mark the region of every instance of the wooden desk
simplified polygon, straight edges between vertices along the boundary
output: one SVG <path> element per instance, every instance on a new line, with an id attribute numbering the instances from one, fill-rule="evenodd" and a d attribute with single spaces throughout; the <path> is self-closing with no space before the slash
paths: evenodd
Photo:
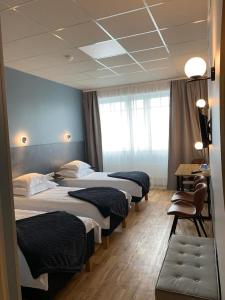
<path id="1" fill-rule="evenodd" d="M 209 170 L 199 171 L 201 165 L 199 164 L 180 164 L 177 169 L 175 173 L 175 176 L 179 177 L 180 176 L 190 176 L 203 175 L 207 177 L 210 176 L 210 172 Z M 193 174 L 192 172 L 194 171 L 198 171 L 200 172 Z"/>
<path id="2" fill-rule="evenodd" d="M 175 173 L 175 175 L 177 178 L 177 190 L 184 190 L 183 181 L 185 177 L 193 177 L 199 175 L 203 175 L 207 177 L 208 195 L 207 203 L 208 205 L 208 216 L 203 218 L 211 219 L 211 208 L 210 189 L 209 190 L 210 182 L 210 178 L 211 174 L 210 173 L 210 168 L 209 170 L 199 171 L 201 166 L 200 164 L 180 164 L 177 169 Z M 192 174 L 192 172 L 194 171 L 198 171 L 200 172 Z"/>

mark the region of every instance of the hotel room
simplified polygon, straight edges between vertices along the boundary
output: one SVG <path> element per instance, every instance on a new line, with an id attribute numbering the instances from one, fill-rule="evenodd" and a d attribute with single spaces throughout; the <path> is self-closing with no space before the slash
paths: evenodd
<path id="1" fill-rule="evenodd" d="M 146 300 L 214 300 L 225 299 L 225 206 L 225 1 L 218 0 L 0 0 L 1 39 L 0 66 L 1 78 L 0 119 L 0 300 L 70 300 L 75 299 L 101 300 L 105 299 Z"/>

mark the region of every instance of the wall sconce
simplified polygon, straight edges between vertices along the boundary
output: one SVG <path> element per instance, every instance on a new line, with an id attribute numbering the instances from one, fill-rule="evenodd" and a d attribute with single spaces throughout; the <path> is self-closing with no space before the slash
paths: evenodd
<path id="1" fill-rule="evenodd" d="M 204 162 L 207 162 L 208 160 L 208 154 L 207 149 L 208 151 L 208 145 L 204 145 L 204 143 L 200 141 L 199 141 L 195 143 L 194 146 L 196 150 L 201 152 L 202 157 L 204 160 Z"/>
<path id="2" fill-rule="evenodd" d="M 206 100 L 202 99 L 198 99 L 196 102 L 196 107 L 198 107 L 200 109 L 204 108 L 206 105 Z"/>
<path id="3" fill-rule="evenodd" d="M 211 76 L 209 77 L 204 76 L 205 72 L 206 74 L 207 66 L 205 60 L 200 57 L 194 57 L 190 59 L 189 59 L 185 64 L 184 70 L 187 77 L 191 79 L 188 81 L 192 81 L 206 79 L 211 79 L 211 81 L 215 81 L 215 66 L 211 67 Z"/>
<path id="4" fill-rule="evenodd" d="M 27 144 L 28 140 L 26 136 L 22 136 L 21 139 L 21 143 L 23 144 Z"/>
<path id="5" fill-rule="evenodd" d="M 67 133 L 66 135 L 65 133 L 65 140 L 69 142 L 71 139 L 71 134 Z"/>
<path id="6" fill-rule="evenodd" d="M 203 148 L 203 143 L 199 141 L 195 143 L 194 146 L 196 150 L 202 150 Z"/>

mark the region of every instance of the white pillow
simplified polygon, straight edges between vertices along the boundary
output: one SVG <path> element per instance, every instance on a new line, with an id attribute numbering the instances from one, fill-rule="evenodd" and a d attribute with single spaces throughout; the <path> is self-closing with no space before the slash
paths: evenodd
<path id="1" fill-rule="evenodd" d="M 95 172 L 91 169 L 87 169 L 79 170 L 78 172 L 73 170 L 65 169 L 59 171 L 56 173 L 64 177 L 71 178 L 77 178 L 89 175 L 90 174 L 94 173 Z"/>
<path id="2" fill-rule="evenodd" d="M 16 196 L 27 196 L 27 189 L 26 188 L 14 187 L 13 188 L 13 194 Z"/>
<path id="3" fill-rule="evenodd" d="M 39 193 L 48 189 L 48 185 L 42 183 L 42 184 L 37 185 L 32 187 L 23 188 L 19 187 L 14 187 L 13 190 L 13 194 L 17 196 L 22 196 L 29 197 L 35 194 Z"/>
<path id="4" fill-rule="evenodd" d="M 51 181 L 47 181 L 48 188 L 51 189 L 55 188 L 55 187 L 59 186 L 59 184 L 55 182 Z"/>
<path id="5" fill-rule="evenodd" d="M 47 178 L 46 175 L 41 174 L 37 173 L 29 173 L 16 178 L 13 181 L 13 186 L 16 187 L 22 187 L 26 188 L 34 186 L 42 183 L 46 183 L 47 182 Z"/>
<path id="6" fill-rule="evenodd" d="M 85 169 L 79 170 L 79 171 L 75 173 L 75 178 L 77 178 L 89 175 L 95 172 L 94 170 L 89 168 L 90 169 Z"/>
<path id="7" fill-rule="evenodd" d="M 44 191 L 50 189 L 54 188 L 59 184 L 57 184 L 53 182 L 46 181 L 46 182 L 33 186 L 28 186 L 25 188 L 17 187 L 13 187 L 13 194 L 16 196 L 24 196 L 29 197 L 36 194 Z"/>
<path id="8" fill-rule="evenodd" d="M 85 169 L 88 169 L 92 167 L 88 164 L 84 162 L 78 160 L 74 160 L 76 161 L 73 161 L 62 166 L 60 169 L 67 169 L 77 171 Z"/>
<path id="9" fill-rule="evenodd" d="M 47 183 L 46 181 L 46 183 L 42 183 L 34 186 L 30 186 L 30 187 L 28 190 L 27 188 L 28 196 L 31 196 L 44 191 L 49 189 L 49 187 Z"/>

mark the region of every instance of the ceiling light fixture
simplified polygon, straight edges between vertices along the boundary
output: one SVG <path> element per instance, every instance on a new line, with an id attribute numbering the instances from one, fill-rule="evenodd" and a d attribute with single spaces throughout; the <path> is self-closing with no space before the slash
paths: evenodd
<path id="1" fill-rule="evenodd" d="M 100 59 L 108 57 L 118 56 L 119 55 L 125 54 L 127 53 L 126 51 L 117 41 L 113 40 L 108 40 L 106 41 L 100 42 L 93 44 L 81 47 L 79 47 L 79 51 L 80 50 L 94 59 Z"/>
<path id="2" fill-rule="evenodd" d="M 185 64 L 184 70 L 187 77 L 191 79 L 189 81 L 199 80 L 206 79 L 211 79 L 213 82 L 215 79 L 215 67 L 211 67 L 211 76 L 209 77 L 204 76 L 206 72 L 207 68 L 207 65 L 204 59 L 200 57 L 192 57 L 194 58 L 190 58 Z"/>

